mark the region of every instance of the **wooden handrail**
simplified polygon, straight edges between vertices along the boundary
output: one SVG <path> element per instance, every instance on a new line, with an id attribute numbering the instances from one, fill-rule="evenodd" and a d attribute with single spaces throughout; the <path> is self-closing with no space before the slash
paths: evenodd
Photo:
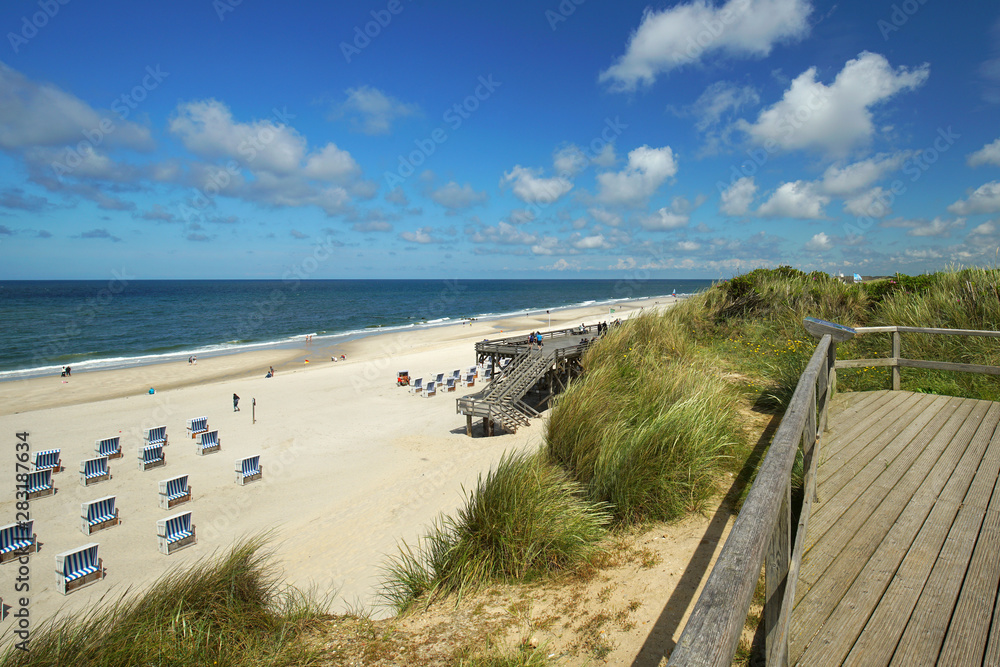
<path id="1" fill-rule="evenodd" d="M 882 367 L 889 366 L 892 370 L 892 389 L 897 392 L 901 386 L 901 368 L 922 368 L 920 369 L 979 373 L 991 375 L 1000 375 L 1000 367 L 987 365 L 909 359 L 901 357 L 901 333 L 910 333 L 944 335 L 951 335 L 1000 338 L 1000 331 L 952 329 L 899 326 L 879 326 L 875 327 L 858 327 L 855 332 L 859 335 L 874 333 L 892 333 L 892 352 L 890 358 L 841 360 L 836 362 L 836 368 Z"/>
<path id="2" fill-rule="evenodd" d="M 815 496 L 816 470 L 828 406 L 835 389 L 836 346 L 829 335 L 823 335 L 800 379 L 779 427 L 745 502 L 669 661 L 670 666 L 731 666 L 762 566 L 765 568 L 766 592 L 764 616 L 768 665 L 786 665 L 788 658 L 788 628 L 812 501 Z M 800 445 L 803 450 L 806 481 L 794 548 L 791 544 L 791 473 Z"/>

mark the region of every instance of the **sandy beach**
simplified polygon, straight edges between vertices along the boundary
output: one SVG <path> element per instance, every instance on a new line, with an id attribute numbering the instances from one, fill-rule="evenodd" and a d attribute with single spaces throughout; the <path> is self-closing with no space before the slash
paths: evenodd
<path id="1" fill-rule="evenodd" d="M 451 512 L 463 503 L 463 493 L 508 450 L 532 449 L 541 445 L 544 416 L 514 434 L 468 438 L 464 417 L 456 413 L 454 398 L 480 390 L 480 386 L 422 399 L 395 385 L 396 372 L 405 369 L 415 378 L 474 365 L 474 342 L 548 328 L 543 314 L 376 335 L 335 346 L 314 342 L 297 349 L 256 352 L 160 365 L 0 383 L 0 430 L 8 439 L 7 455 L 0 456 L 0 479 L 5 489 L 0 507 L 4 523 L 14 522 L 15 433 L 28 431 L 32 451 L 60 449 L 64 470 L 53 477 L 58 493 L 31 501 L 30 509 L 41 550 L 30 558 L 30 609 L 34 625 L 62 610 L 75 611 L 151 584 L 163 573 L 222 550 L 244 536 L 271 530 L 276 560 L 288 583 L 331 597 L 333 611 L 376 604 L 381 565 L 403 539 L 412 545 L 439 514 Z M 55 590 L 55 554 L 97 541 L 108 576 L 102 581 L 64 596 Z M 648 308 L 672 304 L 673 298 L 618 303 L 612 316 L 606 306 L 553 311 L 551 329 L 628 317 Z M 155 521 L 180 511 L 192 511 L 198 543 L 168 556 L 158 552 Z M 94 456 L 95 439 L 120 435 L 124 457 L 110 461 L 112 480 L 85 487 L 79 483 L 79 461 Z M 86 537 L 80 527 L 80 503 L 115 494 L 122 524 Z M 136 457 L 144 428 L 167 425 L 166 466 L 140 471 Z M 202 416 L 220 433 L 222 452 L 200 457 L 185 430 L 186 419 Z M 188 473 L 194 500 L 169 511 L 157 506 L 159 480 Z M 264 479 L 244 486 L 234 483 L 235 459 L 260 453 Z M 0 593 L 8 604 L 14 596 L 15 564 L 0 565 Z M 240 412 L 233 412 L 232 394 L 241 396 Z M 276 377 L 265 379 L 268 366 L 275 366 Z M 331 363 L 331 354 L 347 358 Z"/>

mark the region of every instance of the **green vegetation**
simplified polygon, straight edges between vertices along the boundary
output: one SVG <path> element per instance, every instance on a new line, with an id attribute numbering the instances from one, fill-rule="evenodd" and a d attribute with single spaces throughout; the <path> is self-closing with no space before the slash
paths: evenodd
<path id="1" fill-rule="evenodd" d="M 8 648 L 0 661 L 4 666 L 57 667 L 67 666 L 124 667 L 135 665 L 211 665 L 226 666 L 313 665 L 315 654 L 299 641 L 303 632 L 322 617 L 319 606 L 293 589 L 281 586 L 273 576 L 268 554 L 263 550 L 264 538 L 254 538 L 237 545 L 218 561 L 202 561 L 189 569 L 172 572 L 143 595 L 122 598 L 82 616 L 62 616 L 33 630 L 29 652 Z"/>

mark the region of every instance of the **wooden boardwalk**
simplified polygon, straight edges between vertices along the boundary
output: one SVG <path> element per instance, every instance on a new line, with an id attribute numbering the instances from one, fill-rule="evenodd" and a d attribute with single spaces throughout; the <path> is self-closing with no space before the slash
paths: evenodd
<path id="1" fill-rule="evenodd" d="M 817 472 L 817 500 L 812 506 L 789 631 L 789 663 L 805 665 L 1000 665 L 1000 488 L 996 487 L 1000 470 L 1000 403 L 896 391 L 838 394 L 834 401 Z"/>

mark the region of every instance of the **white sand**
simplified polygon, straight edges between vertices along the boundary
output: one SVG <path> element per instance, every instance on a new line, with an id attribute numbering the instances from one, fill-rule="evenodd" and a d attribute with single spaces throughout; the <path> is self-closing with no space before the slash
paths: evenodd
<path id="1" fill-rule="evenodd" d="M 332 610 L 375 603 L 381 565 L 402 539 L 413 545 L 439 513 L 451 513 L 463 503 L 463 496 L 506 450 L 535 448 L 541 444 L 544 423 L 538 418 L 515 434 L 470 438 L 465 435 L 465 417 L 456 413 L 455 398 L 483 387 L 467 388 L 425 399 L 395 386 L 396 371 L 406 369 L 414 378 L 474 365 L 474 342 L 546 327 L 544 317 L 526 317 L 375 336 L 330 348 L 256 352 L 204 360 L 73 375 L 66 383 L 59 377 L 0 383 L 0 431 L 9 443 L 0 458 L 0 483 L 5 489 L 0 507 L 2 524 L 14 522 L 15 432 L 29 431 L 32 451 L 61 448 L 64 471 L 54 476 L 57 495 L 31 500 L 31 516 L 42 550 L 30 558 L 30 608 L 33 625 L 60 610 L 82 610 L 100 599 L 150 585 L 169 568 L 188 564 L 227 547 L 241 537 L 271 529 L 278 563 L 290 584 L 333 596 Z M 65 596 L 55 590 L 54 555 L 96 541 L 108 573 L 105 580 Z M 168 556 L 158 552 L 155 521 L 180 511 L 192 511 L 199 543 Z M 94 456 L 94 440 L 120 434 L 124 457 L 110 462 L 113 479 L 85 488 L 79 482 L 79 461 Z M 108 495 L 116 495 L 122 524 L 86 537 L 80 528 L 80 503 Z M 618 304 L 612 317 L 604 307 L 553 312 L 552 329 L 628 316 L 654 304 L 652 300 Z M 167 425 L 166 466 L 143 472 L 137 467 L 143 427 Z M 222 452 L 201 457 L 185 431 L 186 419 L 205 415 L 221 437 Z M 188 473 L 194 500 L 169 511 L 158 508 L 158 480 Z M 242 487 L 233 482 L 236 458 L 260 453 L 264 479 Z M 0 565 L 0 596 L 12 604 L 17 565 Z M 240 413 L 232 410 L 232 393 L 241 395 Z M 347 361 L 329 362 L 333 352 L 347 354 Z M 269 364 L 278 371 L 273 379 L 263 378 Z M 257 423 L 251 416 L 255 397 Z"/>

